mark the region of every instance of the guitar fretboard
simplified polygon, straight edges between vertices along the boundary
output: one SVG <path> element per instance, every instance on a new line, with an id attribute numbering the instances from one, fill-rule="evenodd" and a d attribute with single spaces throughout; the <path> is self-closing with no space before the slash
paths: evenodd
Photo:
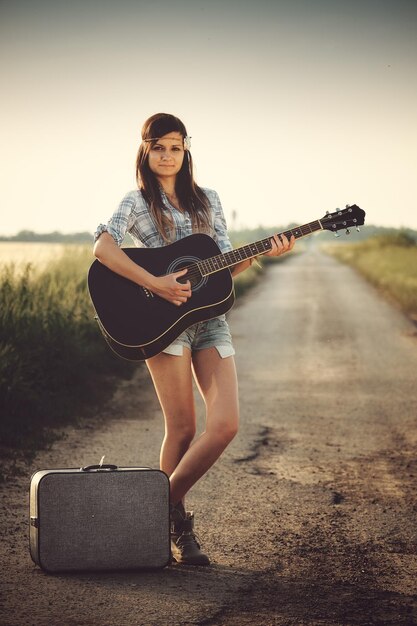
<path id="1" fill-rule="evenodd" d="M 272 246 L 270 239 L 272 237 L 268 237 L 258 241 L 238 248 L 226 253 L 220 254 L 200 261 L 196 264 L 200 272 L 204 277 L 223 269 L 233 266 L 242 261 L 255 257 L 271 250 Z M 285 235 L 289 240 L 292 235 L 297 239 L 310 234 L 323 228 L 319 220 L 279 233 L 279 235 Z"/>

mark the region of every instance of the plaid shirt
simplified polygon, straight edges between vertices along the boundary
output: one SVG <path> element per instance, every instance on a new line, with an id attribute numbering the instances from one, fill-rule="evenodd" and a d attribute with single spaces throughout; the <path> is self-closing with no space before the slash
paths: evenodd
<path id="1" fill-rule="evenodd" d="M 118 246 L 122 245 L 126 232 L 130 234 L 136 246 L 141 247 L 161 247 L 166 245 L 153 220 L 148 207 L 139 189 L 133 190 L 125 195 L 114 214 L 106 224 L 100 224 L 95 233 L 94 238 L 95 242 L 101 234 L 106 231 L 113 237 Z M 212 211 L 212 230 L 211 235 L 218 245 L 223 254 L 233 249 L 228 236 L 226 223 L 218 194 L 212 189 L 203 189 Z M 166 211 L 170 213 L 175 226 L 174 241 L 178 240 L 193 233 L 191 219 L 189 213 L 180 211 L 171 204 L 161 188 L 161 195 Z"/>

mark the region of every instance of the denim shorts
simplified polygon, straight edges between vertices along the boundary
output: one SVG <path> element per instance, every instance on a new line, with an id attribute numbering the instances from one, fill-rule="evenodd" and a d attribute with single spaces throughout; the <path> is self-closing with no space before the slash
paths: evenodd
<path id="1" fill-rule="evenodd" d="M 187 329 L 173 342 L 162 352 L 176 356 L 182 356 L 184 347 L 188 348 L 191 351 L 200 350 L 211 347 L 215 347 L 222 359 L 236 354 L 232 344 L 232 340 L 228 324 L 225 318 L 225 314 L 221 316 L 202 322 L 193 325 Z"/>

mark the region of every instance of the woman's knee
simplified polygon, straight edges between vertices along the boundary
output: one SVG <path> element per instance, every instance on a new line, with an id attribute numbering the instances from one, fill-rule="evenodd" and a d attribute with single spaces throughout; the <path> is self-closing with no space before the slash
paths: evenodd
<path id="1" fill-rule="evenodd" d="M 232 441 L 236 435 L 238 431 L 238 417 L 233 417 L 226 421 L 223 421 L 219 423 L 212 429 L 212 433 L 221 443 L 226 445 Z"/>
<path id="2" fill-rule="evenodd" d="M 234 439 L 238 432 L 238 421 L 236 418 L 236 420 L 229 423 L 225 429 L 225 436 L 228 442 L 232 441 Z"/>
<path id="3" fill-rule="evenodd" d="M 194 421 L 184 422 L 175 423 L 175 420 L 172 420 L 170 427 L 166 429 L 166 438 L 177 443 L 182 444 L 190 444 L 194 438 L 196 433 L 196 427 Z"/>

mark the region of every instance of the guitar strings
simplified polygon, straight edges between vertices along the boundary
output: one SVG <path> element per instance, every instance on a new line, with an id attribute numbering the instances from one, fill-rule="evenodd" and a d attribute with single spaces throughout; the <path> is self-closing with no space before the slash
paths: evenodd
<path id="1" fill-rule="evenodd" d="M 229 252 L 205 259 L 201 259 L 199 262 L 186 266 L 180 269 L 187 269 L 186 278 L 191 280 L 193 279 L 198 280 L 204 276 L 229 267 L 229 263 L 233 265 L 252 257 L 254 252 L 258 254 L 265 251 L 269 242 L 269 238 L 252 244 L 249 244 L 238 249 L 230 251 Z M 215 258 L 225 257 L 228 263 L 223 267 L 217 265 Z M 209 270 L 207 274 L 203 274 L 198 265 L 201 264 L 203 270 Z M 242 254 L 239 250 L 248 255 L 244 258 L 242 258 Z M 260 250 L 258 250 L 258 243 L 264 247 Z"/>
<path id="2" fill-rule="evenodd" d="M 229 257 L 227 261 L 233 260 L 232 266 L 234 264 L 252 257 L 254 252 L 259 253 L 265 252 L 269 247 L 270 237 L 264 239 L 231 251 L 222 255 L 217 255 L 220 257 Z M 204 275 L 198 266 L 200 262 L 204 269 L 212 270 L 209 274 L 217 271 L 221 269 L 226 269 L 229 265 L 229 264 L 224 267 L 217 267 L 215 260 L 216 256 L 206 259 L 202 259 L 197 263 L 193 263 L 189 266 L 185 266 L 180 269 L 187 269 L 186 278 L 192 280 L 197 280 Z M 294 234 L 296 238 L 312 232 L 318 228 L 318 222 L 316 221 L 288 231 L 279 234 L 284 234 L 288 237 Z M 246 255 L 247 253 L 247 257 L 242 259 L 240 251 Z M 233 253 L 235 258 L 230 259 L 231 254 Z M 258 246 L 262 246 L 259 251 Z M 308 231 L 304 230 L 308 227 Z M 206 268 L 204 268 L 204 264 L 206 264 Z"/>

